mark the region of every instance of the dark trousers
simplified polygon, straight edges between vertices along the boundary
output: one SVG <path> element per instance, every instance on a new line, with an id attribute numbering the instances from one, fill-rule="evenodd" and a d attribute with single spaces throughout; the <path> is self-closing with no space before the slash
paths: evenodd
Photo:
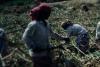
<path id="1" fill-rule="evenodd" d="M 89 46 L 89 37 L 88 33 L 85 33 L 78 35 L 76 41 L 77 45 L 81 51 L 86 52 L 88 50 Z"/>
<path id="2" fill-rule="evenodd" d="M 34 56 L 33 57 L 32 62 L 33 60 L 34 67 L 52 67 L 52 58 L 50 53 L 47 52 L 43 55 L 41 55 L 43 53 L 37 53 L 40 55 L 37 56 L 38 55 Z"/>

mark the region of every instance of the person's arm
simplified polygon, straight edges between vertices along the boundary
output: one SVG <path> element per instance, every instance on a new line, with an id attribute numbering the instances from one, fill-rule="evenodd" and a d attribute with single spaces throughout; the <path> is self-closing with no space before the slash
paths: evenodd
<path id="1" fill-rule="evenodd" d="M 67 33 L 67 37 L 70 38 L 72 35 L 72 31 L 68 31 Z"/>
<path id="2" fill-rule="evenodd" d="M 32 35 L 34 34 L 35 30 L 35 24 L 29 24 L 27 28 L 26 27 L 24 34 L 23 32 L 23 36 L 22 39 L 24 43 L 25 41 L 26 46 L 30 49 L 35 49 L 35 45 L 33 41 L 32 40 L 33 36 Z"/>
<path id="3" fill-rule="evenodd" d="M 67 37 L 69 38 L 74 35 L 75 35 L 76 32 L 74 31 L 76 31 L 74 27 L 72 26 L 68 27 L 70 28 L 64 29 L 67 30 Z"/>
<path id="4" fill-rule="evenodd" d="M 51 39 L 64 40 L 67 42 L 71 41 L 70 40 L 68 37 L 62 36 L 57 33 L 53 32 L 51 28 L 49 26 L 49 28 Z"/>

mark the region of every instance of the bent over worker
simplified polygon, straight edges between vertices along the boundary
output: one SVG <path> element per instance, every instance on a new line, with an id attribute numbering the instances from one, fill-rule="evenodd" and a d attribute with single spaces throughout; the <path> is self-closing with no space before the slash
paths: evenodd
<path id="1" fill-rule="evenodd" d="M 68 33 L 67 36 L 69 38 L 73 36 L 77 37 L 76 38 L 76 42 L 77 46 L 82 52 L 86 53 L 89 48 L 89 35 L 87 30 L 82 26 L 78 24 L 74 23 L 72 23 L 72 22 L 68 20 L 69 21 L 67 21 L 63 23 L 62 24 L 62 28 L 68 32 L 65 33 Z"/>

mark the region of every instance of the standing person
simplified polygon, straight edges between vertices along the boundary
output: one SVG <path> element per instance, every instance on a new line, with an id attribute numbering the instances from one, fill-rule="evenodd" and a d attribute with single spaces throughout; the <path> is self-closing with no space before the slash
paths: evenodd
<path id="1" fill-rule="evenodd" d="M 89 36 L 87 30 L 82 26 L 78 24 L 75 24 L 70 21 L 69 21 L 62 23 L 62 27 L 65 31 L 66 29 L 68 34 L 67 35 L 68 39 L 69 38 L 72 36 L 76 36 L 77 38 L 76 39 L 76 43 L 78 48 L 85 53 L 86 53 L 89 47 Z"/>
<path id="2" fill-rule="evenodd" d="M 8 52 L 7 51 L 8 47 L 7 49 L 8 46 L 7 43 L 7 39 L 5 31 L 1 28 L 0 29 L 0 53 L 2 57 L 6 56 Z"/>
<path id="3" fill-rule="evenodd" d="M 96 31 L 96 43 L 98 48 L 100 49 L 100 20 L 97 24 Z"/>
<path id="4" fill-rule="evenodd" d="M 51 66 L 52 62 L 51 54 L 48 50 L 51 46 L 49 43 L 49 37 L 51 34 L 51 37 L 56 38 L 62 40 L 70 40 L 67 38 L 61 37 L 55 33 L 53 32 L 52 31 L 48 25 L 46 20 L 49 18 L 51 11 L 51 7 L 46 3 L 41 3 L 41 4 L 31 10 L 30 14 L 32 21 L 30 22 L 25 30 L 24 34 L 23 32 L 23 38 L 22 36 L 23 41 L 27 44 L 26 45 L 29 49 L 30 56 L 32 56 L 33 60 L 32 58 L 34 65 L 34 67 L 53 67 Z"/>

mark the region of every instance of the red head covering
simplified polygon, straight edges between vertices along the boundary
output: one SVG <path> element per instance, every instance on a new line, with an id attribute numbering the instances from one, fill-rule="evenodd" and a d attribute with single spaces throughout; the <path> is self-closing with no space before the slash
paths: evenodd
<path id="1" fill-rule="evenodd" d="M 51 7 L 46 3 L 41 3 L 41 4 L 31 10 L 30 15 L 30 17 L 31 15 L 34 21 L 34 19 L 39 20 L 43 20 L 48 19 L 48 18 L 50 15 L 51 11 Z"/>

